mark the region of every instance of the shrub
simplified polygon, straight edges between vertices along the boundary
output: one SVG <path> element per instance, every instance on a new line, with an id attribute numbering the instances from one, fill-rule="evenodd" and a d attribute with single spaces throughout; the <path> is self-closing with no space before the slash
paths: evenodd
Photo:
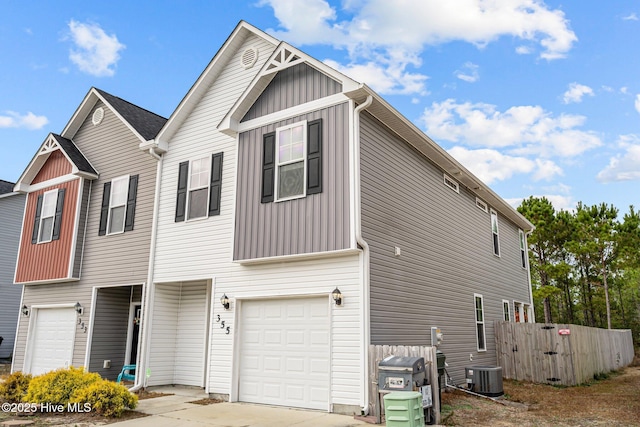
<path id="1" fill-rule="evenodd" d="M 71 402 L 80 405 L 90 404 L 93 411 L 104 416 L 111 417 L 119 417 L 127 409 L 134 409 L 137 405 L 138 397 L 128 391 L 126 387 L 108 380 L 101 379 L 82 389 L 78 389 L 73 396 Z"/>
<path id="2" fill-rule="evenodd" d="M 14 403 L 21 402 L 23 398 L 26 394 L 32 377 L 30 374 L 24 374 L 19 371 L 17 371 L 7 377 L 2 384 L 0 382 L 0 398 L 4 399 L 5 401 Z"/>
<path id="3" fill-rule="evenodd" d="M 67 369 L 60 369 L 43 374 L 32 379 L 29 385 L 27 394 L 23 399 L 24 402 L 35 403 L 40 403 L 61 404 L 66 406 L 70 401 L 73 393 L 89 386 L 97 381 L 101 380 L 100 374 L 85 372 L 83 368 L 74 368 L 73 366 Z"/>

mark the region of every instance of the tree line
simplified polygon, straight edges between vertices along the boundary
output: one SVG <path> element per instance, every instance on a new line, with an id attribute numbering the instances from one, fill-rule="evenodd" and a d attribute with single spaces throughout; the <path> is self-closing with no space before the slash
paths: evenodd
<path id="1" fill-rule="evenodd" d="M 529 257 L 536 318 L 537 322 L 554 323 L 568 323 L 596 327 L 620 329 L 631 329 L 636 343 L 640 342 L 640 216 L 631 205 L 628 212 L 620 217 L 618 209 L 612 205 L 602 204 L 590 206 L 579 203 L 574 211 L 556 210 L 547 198 L 531 197 L 522 202 L 518 209 L 536 228 L 528 237 Z"/>

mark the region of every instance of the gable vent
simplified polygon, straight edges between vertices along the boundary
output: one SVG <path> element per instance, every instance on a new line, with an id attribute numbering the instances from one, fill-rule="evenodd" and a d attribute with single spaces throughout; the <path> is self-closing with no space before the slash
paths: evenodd
<path id="1" fill-rule="evenodd" d="M 104 117 L 104 111 L 102 107 L 95 109 L 93 116 L 92 117 L 92 121 L 93 125 L 97 125 L 101 123 Z"/>
<path id="2" fill-rule="evenodd" d="M 247 69 L 251 68 L 256 62 L 258 58 L 258 52 L 256 48 L 252 47 L 246 49 L 245 50 L 242 54 L 241 59 L 241 63 L 244 68 Z"/>

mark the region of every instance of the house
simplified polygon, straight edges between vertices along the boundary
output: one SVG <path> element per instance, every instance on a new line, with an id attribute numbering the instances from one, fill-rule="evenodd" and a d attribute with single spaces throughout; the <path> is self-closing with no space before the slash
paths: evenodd
<path id="1" fill-rule="evenodd" d="M 1 237 L 0 242 L 0 351 L 0 359 L 9 360 L 13 353 L 17 322 L 20 309 L 20 300 L 22 292 L 22 287 L 13 284 L 13 275 L 15 268 L 23 213 L 25 200 L 25 196 L 13 191 L 14 184 L 0 179 L 0 233 Z"/>
<path id="2" fill-rule="evenodd" d="M 145 146 L 165 123 L 166 119 L 96 88 L 91 88 L 61 134 L 49 133 L 15 185 L 15 191 L 27 195 L 14 282 L 24 287 L 21 305 L 24 309 L 19 318 L 12 370 L 37 374 L 69 365 L 84 366 L 106 378 L 115 379 L 123 365 L 137 358 L 140 311 L 144 284 L 147 280 L 155 188 L 159 156 Z"/>
<path id="3" fill-rule="evenodd" d="M 368 411 L 369 371 L 367 355 L 370 344 L 430 345 L 430 327 L 439 327 L 445 335 L 440 349 L 446 354 L 449 372 L 457 382 L 464 382 L 464 365 L 496 364 L 493 321 L 533 319 L 525 236 L 533 227 L 528 221 L 375 92 L 290 45 L 268 35 L 245 22 L 240 22 L 155 138 L 145 145 L 162 154 L 158 183 L 157 213 L 148 284 L 142 303 L 144 312 L 137 385 L 180 384 L 204 388 L 209 394 L 227 399 L 349 413 Z"/>

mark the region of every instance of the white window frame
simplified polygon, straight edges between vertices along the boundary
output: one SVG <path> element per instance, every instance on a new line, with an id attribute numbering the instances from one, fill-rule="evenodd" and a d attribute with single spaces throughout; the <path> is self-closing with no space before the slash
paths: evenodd
<path id="1" fill-rule="evenodd" d="M 195 221 L 208 218 L 208 214 L 210 193 L 209 189 L 211 182 L 211 169 L 212 155 L 205 156 L 195 159 L 189 160 L 188 179 L 185 212 L 185 222 Z M 201 216 L 190 218 L 191 208 L 191 192 L 204 189 L 207 188 L 206 194 L 207 194 L 205 206 L 205 214 Z M 200 185 L 192 188 L 192 179 L 193 163 L 197 161 L 201 161 L 203 160 L 208 161 L 207 176 L 206 185 Z"/>
<path id="2" fill-rule="evenodd" d="M 107 226 L 106 235 L 112 235 L 125 233 L 124 232 L 126 220 L 127 206 L 129 185 L 130 175 L 126 175 L 115 178 L 111 180 L 111 184 L 109 198 L 109 205 L 107 219 Z M 122 225 L 122 230 L 112 231 L 111 227 L 111 223 L 112 209 L 124 206 L 124 213 Z M 126 196 L 123 204 L 113 205 L 114 196 L 114 190 L 115 186 L 114 183 L 118 181 L 123 181 L 126 180 L 125 188 L 125 192 Z"/>
<path id="3" fill-rule="evenodd" d="M 445 173 L 443 175 L 443 183 L 448 187 L 454 191 L 458 193 L 459 193 L 459 186 L 458 182 Z"/>
<path id="4" fill-rule="evenodd" d="M 306 197 L 307 177 L 307 137 L 308 131 L 307 124 L 307 120 L 303 120 L 292 124 L 276 128 L 275 133 L 275 175 L 274 179 L 275 193 L 274 201 L 278 202 L 302 198 Z M 281 163 L 280 160 L 279 137 L 281 132 L 296 127 L 302 127 L 302 137 L 303 151 L 302 155 L 303 169 L 303 187 L 302 194 L 281 198 L 279 188 L 280 167 L 300 162 L 300 159 L 286 161 Z"/>
<path id="5" fill-rule="evenodd" d="M 474 293 L 474 302 L 473 306 L 474 310 L 475 326 L 475 332 L 477 344 L 477 352 L 487 352 L 487 344 L 486 333 L 485 320 L 484 305 L 483 296 L 480 294 Z M 480 347 L 480 341 L 478 331 L 478 326 L 482 324 L 483 344 L 483 348 Z M 480 299 L 482 319 L 478 321 L 478 313 L 476 304 L 478 298 Z"/>
<path id="6" fill-rule="evenodd" d="M 58 193 L 58 189 L 53 189 L 55 190 L 46 191 L 43 196 L 40 214 L 38 233 L 37 239 L 37 243 L 47 243 L 53 241 L 53 233 L 55 225 L 55 217 L 57 206 Z M 47 240 L 41 240 L 42 236 L 44 220 L 48 218 L 52 218 L 50 232 L 51 237 Z M 46 200 L 49 196 L 53 197 L 54 201 L 53 206 L 53 211 L 51 215 L 46 216 L 44 211 L 46 203 L 45 204 Z"/>
<path id="7" fill-rule="evenodd" d="M 500 257 L 501 250 L 500 249 L 499 228 L 498 215 L 495 210 L 491 209 L 490 212 L 491 223 L 492 241 L 492 248 L 494 256 Z M 494 224 L 494 217 L 495 219 L 495 232 L 493 226 Z"/>
<path id="8" fill-rule="evenodd" d="M 526 236 L 523 230 L 519 228 L 519 240 L 521 255 L 521 264 L 523 269 L 527 269 L 528 261 L 528 257 L 526 240 Z"/>
<path id="9" fill-rule="evenodd" d="M 476 197 L 476 207 L 485 212 L 488 212 L 488 207 L 487 203 L 480 199 L 481 198 Z"/>
<path id="10" fill-rule="evenodd" d="M 503 321 L 512 322 L 513 320 L 511 314 L 511 306 L 509 300 L 504 299 L 503 298 L 502 303 Z"/>

